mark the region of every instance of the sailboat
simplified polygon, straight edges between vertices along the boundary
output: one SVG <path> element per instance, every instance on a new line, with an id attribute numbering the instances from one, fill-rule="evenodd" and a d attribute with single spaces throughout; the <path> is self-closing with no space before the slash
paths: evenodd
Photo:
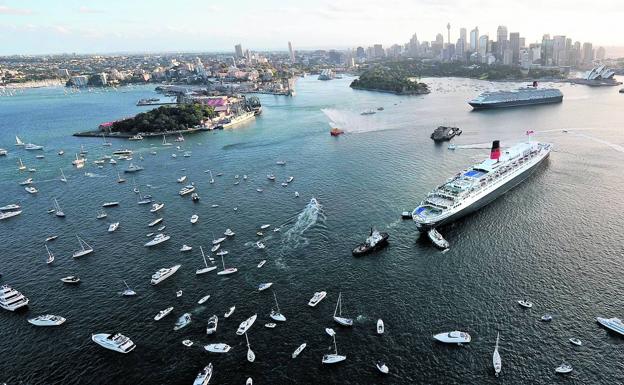
<path id="1" fill-rule="evenodd" d="M 250 345 L 248 338 L 247 333 L 245 333 L 245 336 L 247 344 L 248 349 L 247 354 L 247 360 L 250 362 L 254 362 L 255 360 L 255 353 L 251 350 Z"/>
<path id="2" fill-rule="evenodd" d="M 45 247 L 48 254 L 48 257 L 46 261 L 47 264 L 51 264 L 54 260 L 54 256 L 50 250 L 49 249 L 47 245 L 48 244 L 44 244 Z"/>
<path id="3" fill-rule="evenodd" d="M 99 219 L 103 219 L 107 217 L 107 214 L 103 208 L 98 212 L 98 214 L 96 218 Z"/>
<path id="4" fill-rule="evenodd" d="M 15 146 L 23 146 L 26 144 L 17 136 L 15 136 L 16 141 Z"/>
<path id="5" fill-rule="evenodd" d="M 20 157 L 19 159 L 19 163 L 18 170 L 21 171 L 26 170 L 27 167 L 24 165 Z"/>
<path id="6" fill-rule="evenodd" d="M 493 365 L 496 377 L 497 376 L 498 377 L 502 367 L 502 363 L 500 355 L 498 351 L 499 339 L 499 333 L 497 333 L 497 337 L 496 344 L 493 354 Z"/>
<path id="7" fill-rule="evenodd" d="M 286 321 L 286 317 L 282 314 L 281 314 L 278 303 L 277 301 L 275 292 L 273 292 L 274 297 L 277 310 L 271 310 L 270 316 L 273 320 L 277 321 L 284 322 Z"/>
<path id="8" fill-rule="evenodd" d="M 339 295 L 334 314 L 333 319 L 339 324 L 345 326 L 352 326 L 353 324 L 353 320 L 349 318 L 342 317 L 341 312 L 341 293 L 340 291 Z M 338 312 L 338 316 L 336 315 Z"/>
<path id="9" fill-rule="evenodd" d="M 141 192 L 140 193 L 140 189 L 137 185 L 138 195 L 138 199 L 139 197 L 138 204 L 140 205 L 152 203 L 152 199 L 151 198 L 147 196 L 143 196 Z"/>
<path id="10" fill-rule="evenodd" d="M 216 269 L 217 267 L 218 266 L 214 266 L 208 267 L 206 259 L 202 246 L 200 246 L 200 249 L 205 266 L 204 268 L 197 269 L 196 271 L 196 275 L 204 274 L 211 271 Z"/>
<path id="11" fill-rule="evenodd" d="M 334 345 L 335 349 L 335 353 L 331 354 L 325 354 L 322 359 L 322 363 L 325 364 L 331 364 L 338 363 L 344 361 L 347 357 L 343 355 L 339 355 L 337 350 L 337 346 L 335 336 L 335 332 L 333 329 L 327 328 L 326 330 L 328 334 L 330 334 L 333 338 Z"/>
<path id="12" fill-rule="evenodd" d="M 103 144 L 101 145 L 106 146 L 110 146 L 113 144 L 110 142 L 106 141 L 105 135 L 104 133 L 102 134 L 103 140 Z"/>
<path id="13" fill-rule="evenodd" d="M 237 272 L 237 268 L 234 267 L 226 269 L 224 264 L 223 253 L 221 256 L 223 266 L 223 270 L 218 272 L 217 271 L 217 275 L 227 275 L 232 274 Z"/>
<path id="14" fill-rule="evenodd" d="M 162 145 L 165 146 L 171 146 L 172 144 L 167 142 L 166 140 L 166 136 L 163 133 L 163 140 Z"/>
<path id="15" fill-rule="evenodd" d="M 211 170 L 206 170 L 209 172 L 210 176 L 210 181 L 209 181 L 211 184 L 214 183 L 214 180 Z"/>
<path id="16" fill-rule="evenodd" d="M 136 292 L 130 288 L 127 284 L 125 280 L 123 280 L 123 282 L 126 287 L 123 292 L 119 293 L 123 296 L 135 296 L 136 294 Z"/>
<path id="17" fill-rule="evenodd" d="M 65 182 L 63 183 L 67 183 L 67 179 L 62 169 L 60 169 L 61 172 L 61 176 L 60 181 Z"/>
<path id="18" fill-rule="evenodd" d="M 119 171 L 118 172 L 118 178 L 117 183 L 122 183 L 126 182 L 126 180 L 122 178 L 121 177 Z"/>
<path id="19" fill-rule="evenodd" d="M 95 250 L 77 235 L 76 236 L 79 242 L 81 249 L 82 250 L 75 251 L 72 256 L 74 258 L 78 258 L 83 256 L 89 254 Z"/>
<path id="20" fill-rule="evenodd" d="M 60 207 L 56 198 L 54 198 L 55 208 L 55 214 L 57 217 L 61 217 L 62 218 L 66 216 Z"/>

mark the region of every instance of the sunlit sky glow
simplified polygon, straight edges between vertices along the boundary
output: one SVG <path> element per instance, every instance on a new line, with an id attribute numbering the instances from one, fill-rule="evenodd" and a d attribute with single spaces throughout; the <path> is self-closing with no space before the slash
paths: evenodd
<path id="1" fill-rule="evenodd" d="M 480 33 L 495 37 L 498 24 L 507 25 L 509 32 L 520 32 L 528 43 L 540 40 L 543 34 L 564 35 L 583 42 L 588 41 L 597 46 L 624 46 L 624 0 L 587 1 L 583 0 L 364 0 L 233 0 L 229 1 L 199 0 L 109 0 L 105 1 L 69 0 L 0 0 L 0 55 L 21 54 L 192 51 L 232 51 L 236 42 L 251 50 L 287 50 L 287 40 L 292 41 L 295 49 L 344 48 L 380 43 L 386 46 L 406 43 L 415 32 L 420 40 L 434 40 L 437 33 L 443 33 L 446 41 L 446 23 L 450 21 L 452 43 L 458 38 L 460 26 L 471 29 L 478 25 Z"/>

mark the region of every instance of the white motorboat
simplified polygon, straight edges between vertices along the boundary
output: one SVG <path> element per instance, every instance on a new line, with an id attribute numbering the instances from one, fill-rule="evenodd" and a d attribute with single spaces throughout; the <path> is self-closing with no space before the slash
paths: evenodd
<path id="1" fill-rule="evenodd" d="M 12 211 L 0 212 L 0 220 L 8 219 L 9 218 L 14 217 L 21 214 L 22 212 L 22 210 L 18 210 L 16 211 Z"/>
<path id="2" fill-rule="evenodd" d="M 216 239 L 212 241 L 213 246 L 214 245 L 219 244 L 225 240 L 226 240 L 226 237 L 222 237 L 217 239 Z"/>
<path id="3" fill-rule="evenodd" d="M 196 275 L 201 275 L 216 269 L 217 267 L 218 266 L 213 266 L 209 267 L 207 264 L 206 258 L 202 248 L 200 245 L 200 249 L 204 263 L 205 267 L 201 268 L 196 270 Z"/>
<path id="4" fill-rule="evenodd" d="M 182 296 L 183 295 L 183 291 L 182 290 L 178 290 L 177 292 L 176 290 L 176 297 L 178 298 Z"/>
<path id="5" fill-rule="evenodd" d="M 187 347 L 191 347 L 194 344 L 193 341 L 192 341 L 188 339 L 182 341 L 182 344 Z"/>
<path id="6" fill-rule="evenodd" d="M 108 232 L 113 232 L 118 229 L 119 225 L 119 222 L 114 222 L 109 225 Z"/>
<path id="7" fill-rule="evenodd" d="M 36 326 L 58 326 L 64 323 L 67 320 L 63 317 L 49 314 L 44 314 L 46 315 L 42 315 L 32 318 L 28 319 L 28 322 Z"/>
<path id="8" fill-rule="evenodd" d="M 247 354 L 247 358 L 248 362 L 254 362 L 255 360 L 255 353 L 251 350 L 249 341 L 247 333 L 245 333 L 245 336 L 247 344 L 248 349 Z"/>
<path id="9" fill-rule="evenodd" d="M 267 282 L 269 283 L 262 283 L 258 285 L 258 291 L 263 291 L 271 287 L 273 283 L 271 282 Z"/>
<path id="10" fill-rule="evenodd" d="M 237 268 L 233 267 L 229 268 L 225 268 L 224 260 L 223 259 L 223 255 L 221 255 L 222 262 L 223 266 L 223 270 L 217 272 L 217 275 L 227 275 L 232 274 L 237 272 Z"/>
<path id="11" fill-rule="evenodd" d="M 0 211 L 5 211 L 18 210 L 22 207 L 18 204 L 11 204 L 7 205 L 0 207 Z"/>
<path id="12" fill-rule="evenodd" d="M 533 304 L 530 301 L 526 300 L 519 300 L 517 301 L 520 306 L 526 308 L 532 308 Z"/>
<path id="13" fill-rule="evenodd" d="M 224 315 L 225 318 L 229 318 L 233 313 L 235 310 L 235 306 L 230 307 L 229 309 Z"/>
<path id="14" fill-rule="evenodd" d="M 263 191 L 263 189 L 259 188 L 257 188 L 256 191 L 260 193 L 264 192 Z"/>
<path id="15" fill-rule="evenodd" d="M 76 276 L 68 276 L 60 279 L 62 282 L 70 284 L 76 284 L 80 282 L 80 278 Z"/>
<path id="16" fill-rule="evenodd" d="M 208 385 L 212 376 L 213 370 L 212 362 L 208 364 L 208 365 L 204 367 L 200 373 L 197 376 L 193 383 L 193 385 Z"/>
<path id="17" fill-rule="evenodd" d="M 325 330 L 332 336 L 335 348 L 335 353 L 331 354 L 325 354 L 322 359 L 322 363 L 325 364 L 332 364 L 341 362 L 346 360 L 347 357 L 343 355 L 338 354 L 336 341 L 335 337 L 336 333 L 331 329 L 329 328 Z"/>
<path id="18" fill-rule="evenodd" d="M 154 213 L 160 210 L 164 207 L 164 203 L 154 203 L 151 208 L 150 211 L 150 212 Z"/>
<path id="19" fill-rule="evenodd" d="M 385 330 L 385 326 L 383 321 L 382 319 L 378 319 L 377 322 L 377 333 L 378 335 L 382 335 L 383 334 Z"/>
<path id="20" fill-rule="evenodd" d="M 126 288 L 120 293 L 120 295 L 125 296 L 136 296 L 136 292 L 130 288 L 127 284 L 125 280 L 123 282 Z"/>
<path id="21" fill-rule="evenodd" d="M 206 332 L 209 336 L 217 331 L 218 322 L 218 318 L 217 315 L 212 315 L 208 320 L 208 322 Z"/>
<path id="22" fill-rule="evenodd" d="M 572 366 L 566 363 L 562 363 L 561 365 L 556 368 L 555 367 L 555 372 L 561 374 L 566 374 L 572 372 L 573 369 Z"/>
<path id="23" fill-rule="evenodd" d="M 302 343 L 292 354 L 292 358 L 294 359 L 295 358 L 305 349 L 307 345 L 306 343 Z"/>
<path id="24" fill-rule="evenodd" d="M 327 294 L 325 291 L 320 291 L 322 292 L 315 292 L 314 296 L 312 297 L 308 303 L 309 306 L 314 307 L 323 299 L 325 298 Z"/>
<path id="25" fill-rule="evenodd" d="M 296 196 L 294 197 L 299 197 L 300 196 L 298 192 L 296 190 L 294 194 Z"/>
<path id="26" fill-rule="evenodd" d="M 27 150 L 43 150 L 43 146 L 38 145 L 31 143 L 27 143 L 29 144 L 25 144 L 24 149 Z"/>
<path id="27" fill-rule="evenodd" d="M 468 343 L 471 341 L 471 337 L 468 333 L 459 331 L 452 331 L 450 332 L 440 333 L 433 336 L 433 338 L 440 342 L 444 343 L 460 345 L 464 343 Z"/>
<path id="28" fill-rule="evenodd" d="M 200 217 L 196 214 L 193 214 L 190 219 L 190 222 L 193 224 L 197 223 L 197 222 L 199 218 Z"/>
<path id="29" fill-rule="evenodd" d="M 148 227 L 152 227 L 161 222 L 162 222 L 163 218 L 161 217 L 156 219 L 155 219 L 148 224 Z"/>
<path id="30" fill-rule="evenodd" d="M 624 335 L 624 323 L 618 318 L 607 318 L 597 317 L 597 322 L 606 328 L 621 335 Z"/>
<path id="31" fill-rule="evenodd" d="M 19 185 L 26 186 L 32 184 L 33 180 L 33 178 L 29 178 L 25 179 L 25 180 L 18 183 Z"/>
<path id="32" fill-rule="evenodd" d="M 286 183 L 291 183 L 294 179 L 294 177 L 293 176 L 289 176 L 286 181 Z"/>
<path id="33" fill-rule="evenodd" d="M 253 385 L 253 381 L 252 377 L 248 377 L 246 381 L 246 384 L 244 385 Z"/>
<path id="34" fill-rule="evenodd" d="M 119 333 L 113 334 L 99 333 L 101 334 L 92 334 L 92 341 L 107 349 L 122 353 L 128 353 L 133 350 L 136 346 L 131 339 Z"/>
<path id="35" fill-rule="evenodd" d="M 197 304 L 202 304 L 206 302 L 210 297 L 210 295 L 207 295 L 203 297 L 198 300 Z"/>
<path id="36" fill-rule="evenodd" d="M 185 244 L 184 243 L 180 249 L 180 252 L 184 252 L 191 251 L 192 249 L 192 247 Z"/>
<path id="37" fill-rule="evenodd" d="M 288 185 L 288 183 L 284 182 L 282 183 L 281 184 L 282 187 L 287 187 Z"/>
<path id="38" fill-rule="evenodd" d="M 157 245 L 166 241 L 170 239 L 170 236 L 163 234 L 164 233 L 159 233 L 151 240 L 144 244 L 146 245 L 143 246 L 147 247 L 151 247 Z"/>
<path id="39" fill-rule="evenodd" d="M 495 348 L 493 354 L 493 366 L 495 373 L 496 376 L 498 377 L 502 367 L 502 361 L 498 350 L 499 342 L 499 333 L 497 333 L 497 336 Z"/>
<path id="40" fill-rule="evenodd" d="M 189 313 L 185 313 L 177 320 L 173 330 L 176 331 L 181 329 L 187 326 L 191 321 L 191 314 Z"/>
<path id="41" fill-rule="evenodd" d="M 16 290 L 5 284 L 0 289 L 0 308 L 11 311 L 15 311 L 20 308 L 28 305 L 29 299 L 20 292 Z"/>
<path id="42" fill-rule="evenodd" d="M 272 323 L 265 323 L 264 327 L 265 326 L 267 328 L 271 328 L 271 329 L 276 327 L 278 325 L 275 323 L 270 322 Z"/>
<path id="43" fill-rule="evenodd" d="M 582 346 L 582 341 L 580 339 L 576 338 L 570 338 L 569 341 L 573 344 L 577 346 Z"/>
<path id="44" fill-rule="evenodd" d="M 194 202 L 198 202 L 200 199 L 199 195 L 195 192 L 191 194 L 191 200 Z"/>
<path id="45" fill-rule="evenodd" d="M 266 246 L 263 242 L 259 241 L 258 240 L 255 244 L 256 247 L 261 250 L 266 248 Z"/>
<path id="46" fill-rule="evenodd" d="M 552 321 L 553 317 L 551 315 L 547 314 L 545 315 L 544 315 L 539 319 L 543 322 L 548 322 Z"/>
<path id="47" fill-rule="evenodd" d="M 273 229 L 273 233 L 274 232 L 276 233 L 281 231 L 281 227 L 277 227 Z"/>
<path id="48" fill-rule="evenodd" d="M 78 258 L 89 254 L 93 252 L 95 250 L 77 235 L 76 236 L 79 242 L 81 249 L 74 252 L 72 255 L 73 258 Z"/>
<path id="49" fill-rule="evenodd" d="M 158 321 L 166 316 L 171 313 L 174 308 L 175 307 L 169 307 L 165 309 L 160 311 L 155 315 L 154 320 L 157 321 Z"/>
<path id="50" fill-rule="evenodd" d="M 224 343 L 214 343 L 216 344 L 211 344 L 204 346 L 204 349 L 209 352 L 214 353 L 226 353 L 230 351 L 231 347 L 228 345 Z"/>
<path id="51" fill-rule="evenodd" d="M 228 228 L 224 233 L 225 236 L 230 237 L 235 235 L 235 234 L 232 230 Z"/>
<path id="52" fill-rule="evenodd" d="M 96 219 L 102 219 L 107 218 L 107 214 L 103 208 L 100 212 L 99 210 L 97 217 L 96 215 Z"/>
<path id="53" fill-rule="evenodd" d="M 447 249 L 449 246 L 449 244 L 435 228 L 431 228 L 427 233 L 430 240 L 438 247 L 442 249 Z"/>
<path id="54" fill-rule="evenodd" d="M 187 185 L 189 186 L 186 186 L 179 191 L 179 195 L 182 196 L 192 193 L 195 191 L 195 187 L 191 185 Z"/>
<path id="55" fill-rule="evenodd" d="M 177 179 L 177 183 L 184 183 L 186 181 L 187 177 L 185 176 L 181 176 L 181 177 Z"/>
<path id="56" fill-rule="evenodd" d="M 156 285 L 160 283 L 177 272 L 181 265 L 175 265 L 169 268 L 162 268 L 157 271 L 152 275 L 151 279 L 151 283 L 152 285 Z"/>
<path id="57" fill-rule="evenodd" d="M 267 174 L 267 179 L 272 180 L 270 181 L 274 181 L 276 179 L 275 175 L 271 174 Z"/>
<path id="58" fill-rule="evenodd" d="M 211 249 L 211 252 L 216 252 L 218 249 L 219 251 L 219 249 L 221 245 L 219 244 L 214 245 Z"/>
<path id="59" fill-rule="evenodd" d="M 378 370 L 383 374 L 387 374 L 389 373 L 389 369 L 385 363 L 381 361 L 378 361 L 375 365 Z"/>
<path id="60" fill-rule="evenodd" d="M 5 156 L 9 153 L 8 152 L 6 149 L 0 148 L 0 156 Z"/>
<path id="61" fill-rule="evenodd" d="M 48 244 L 44 244 L 45 248 L 47 252 L 48 256 L 46 260 L 47 265 L 48 264 L 51 264 L 54 260 L 55 259 L 53 254 L 49 249 L 47 245 Z"/>
<path id="62" fill-rule="evenodd" d="M 141 166 L 136 165 L 132 163 L 130 163 L 130 165 L 123 171 L 126 173 L 134 173 L 142 170 L 145 169 Z"/>
<path id="63" fill-rule="evenodd" d="M 259 227 L 261 228 L 259 229 L 264 230 L 270 227 L 272 225 L 268 224 L 264 224 Z"/>
<path id="64" fill-rule="evenodd" d="M 277 310 L 272 309 L 270 315 L 270 316 L 273 320 L 281 322 L 285 322 L 286 318 L 281 312 L 277 301 L 275 292 L 273 292 L 273 294 Z"/>
<path id="65" fill-rule="evenodd" d="M 266 262 L 266 260 L 262 260 L 258 263 L 257 268 L 261 268 Z"/>
<path id="66" fill-rule="evenodd" d="M 334 321 L 343 326 L 352 326 L 353 324 L 353 319 L 342 317 L 341 313 L 342 307 L 341 293 L 340 291 L 339 295 L 335 309 L 335 311 L 333 317 Z"/>
<path id="67" fill-rule="evenodd" d="M 240 324 L 238 329 L 236 333 L 238 335 L 242 335 L 246 333 L 250 328 L 253 324 L 257 318 L 257 314 L 254 314 Z"/>
<path id="68" fill-rule="evenodd" d="M 104 208 L 114 207 L 119 205 L 119 202 L 117 201 L 111 201 L 109 202 L 104 202 L 102 205 L 103 209 Z"/>
<path id="69" fill-rule="evenodd" d="M 27 186 L 26 188 L 25 186 L 25 191 L 26 191 L 31 194 L 34 194 L 38 192 L 38 191 L 35 187 L 31 186 Z"/>

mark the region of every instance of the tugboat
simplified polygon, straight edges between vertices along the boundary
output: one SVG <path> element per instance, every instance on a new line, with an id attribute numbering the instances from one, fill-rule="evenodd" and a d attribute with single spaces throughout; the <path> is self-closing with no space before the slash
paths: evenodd
<path id="1" fill-rule="evenodd" d="M 330 135 L 333 136 L 338 136 L 343 134 L 344 132 L 343 130 L 333 127 L 330 131 Z"/>
<path id="2" fill-rule="evenodd" d="M 384 232 L 382 233 L 372 228 L 369 236 L 364 243 L 361 244 L 354 248 L 352 252 L 353 256 L 359 256 L 364 255 L 387 246 L 388 242 L 389 234 Z"/>
<path id="3" fill-rule="evenodd" d="M 431 228 L 427 233 L 429 238 L 438 248 L 443 249 L 447 249 L 449 248 L 449 244 L 435 228 Z"/>
<path id="4" fill-rule="evenodd" d="M 455 136 L 460 134 L 463 132 L 459 128 L 455 127 L 443 126 L 438 126 L 430 136 L 435 142 L 450 140 Z"/>

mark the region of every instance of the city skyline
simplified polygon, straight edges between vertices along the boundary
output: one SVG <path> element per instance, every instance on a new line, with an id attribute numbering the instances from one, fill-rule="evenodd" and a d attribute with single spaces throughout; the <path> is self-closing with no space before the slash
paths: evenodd
<path id="1" fill-rule="evenodd" d="M 543 4 L 535 0 L 529 0 L 521 5 L 503 4 L 490 0 L 463 2 L 452 0 L 440 4 L 429 0 L 416 3 L 406 0 L 391 0 L 382 4 L 369 0 L 346 0 L 337 5 L 324 0 L 287 5 L 275 0 L 267 0 L 260 4 L 248 1 L 231 4 L 208 1 L 186 0 L 173 7 L 162 1 L 128 3 L 116 0 L 106 2 L 69 0 L 60 8 L 41 0 L 23 1 L 6 0 L 0 3 L 0 54 L 99 53 L 130 52 L 232 52 L 233 45 L 240 43 L 248 49 L 288 51 L 288 40 L 299 50 L 336 48 L 341 49 L 380 44 L 386 46 L 405 43 L 416 32 L 420 41 L 433 41 L 438 33 L 454 42 L 459 36 L 461 26 L 469 31 L 478 26 L 481 34 L 495 40 L 499 24 L 506 26 L 509 32 L 519 32 L 527 44 L 541 40 L 543 34 L 574 36 L 575 40 L 605 47 L 624 47 L 624 38 L 612 31 L 624 14 L 615 0 L 603 1 L 599 8 L 586 1 L 572 0 L 568 1 L 558 0 Z M 579 23 L 581 17 L 588 22 Z"/>

